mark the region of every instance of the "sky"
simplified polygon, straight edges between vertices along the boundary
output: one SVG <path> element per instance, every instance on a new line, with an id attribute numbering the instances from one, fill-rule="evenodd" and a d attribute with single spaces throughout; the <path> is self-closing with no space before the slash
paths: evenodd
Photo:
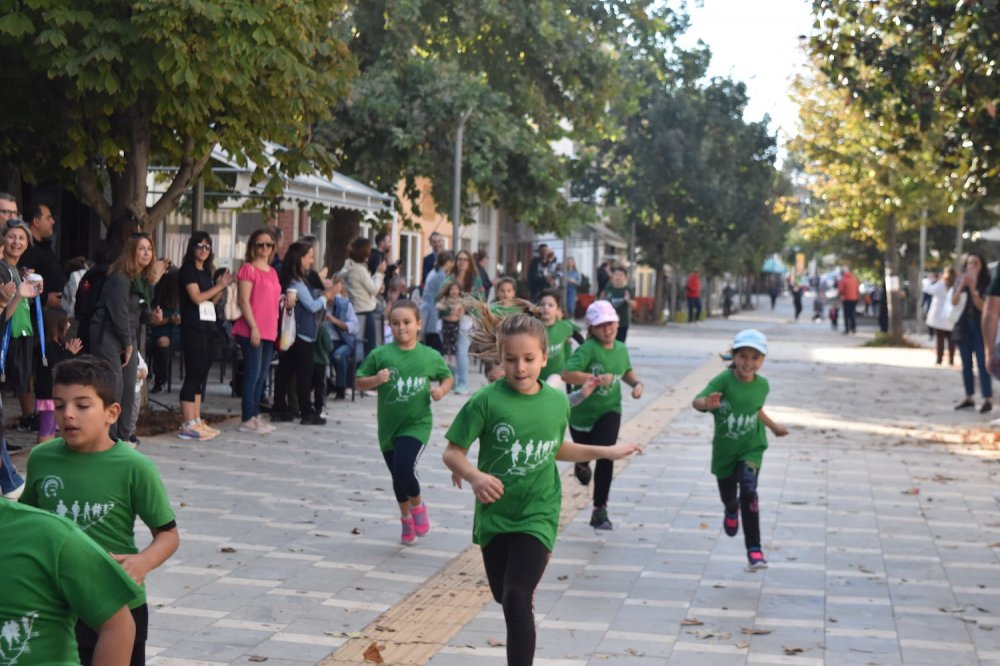
<path id="1" fill-rule="evenodd" d="M 750 97 L 745 119 L 758 122 L 767 113 L 771 118 L 770 130 L 778 132 L 779 145 L 794 134 L 797 121 L 797 105 L 787 97 L 794 73 L 806 65 L 806 58 L 801 48 L 799 36 L 811 33 L 811 2 L 805 0 L 690 0 L 688 9 L 692 24 L 680 41 L 681 46 L 694 45 L 699 38 L 711 48 L 712 56 L 709 76 L 727 76 L 745 83 Z"/>

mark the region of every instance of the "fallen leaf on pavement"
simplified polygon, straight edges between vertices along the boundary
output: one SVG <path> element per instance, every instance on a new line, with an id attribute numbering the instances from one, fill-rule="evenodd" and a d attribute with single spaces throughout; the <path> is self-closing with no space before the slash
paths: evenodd
<path id="1" fill-rule="evenodd" d="M 919 495 L 920 491 L 920 488 L 910 488 L 905 490 L 901 491 L 901 494 L 906 495 Z"/>
<path id="2" fill-rule="evenodd" d="M 681 621 L 681 626 L 700 626 L 704 624 L 703 622 L 695 618 L 687 618 Z"/>
<path id="3" fill-rule="evenodd" d="M 504 641 L 497 639 L 489 639 L 488 644 L 492 647 L 503 647 L 506 645 Z"/>
<path id="4" fill-rule="evenodd" d="M 705 522 L 701 522 L 700 524 L 700 528 L 703 529 L 708 529 L 709 525 Z"/>
<path id="5" fill-rule="evenodd" d="M 784 648 L 784 653 L 787 655 L 795 655 L 804 653 L 805 650 L 802 648 L 795 647 L 791 648 Z"/>
<path id="6" fill-rule="evenodd" d="M 385 632 L 395 632 L 396 630 L 390 627 L 376 624 L 375 626 L 375 630 Z"/>
<path id="7" fill-rule="evenodd" d="M 224 547 L 220 548 L 220 552 L 223 553 L 235 553 L 236 549 L 232 547 Z"/>
<path id="8" fill-rule="evenodd" d="M 358 535 L 362 534 L 361 530 L 358 528 L 356 527 L 351 530 L 351 534 L 354 535 Z"/>
<path id="9" fill-rule="evenodd" d="M 736 645 L 737 648 L 742 649 L 748 649 L 750 645 L 749 641 L 744 640 L 740 640 Z"/>
<path id="10" fill-rule="evenodd" d="M 370 662 L 378 664 L 382 664 L 385 663 L 377 643 L 372 642 L 368 647 L 363 654 L 363 657 L 366 662 Z"/>
<path id="11" fill-rule="evenodd" d="M 742 633 L 748 635 L 765 635 L 769 634 L 773 632 L 773 630 L 743 627 L 741 630 Z"/>
<path id="12" fill-rule="evenodd" d="M 268 659 L 268 657 L 261 656 L 257 655 L 251 655 L 248 659 L 249 662 L 266 662 Z"/>

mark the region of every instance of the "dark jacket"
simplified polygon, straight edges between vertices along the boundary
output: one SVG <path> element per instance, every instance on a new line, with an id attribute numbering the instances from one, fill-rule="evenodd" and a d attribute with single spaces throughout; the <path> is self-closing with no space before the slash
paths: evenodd
<path id="1" fill-rule="evenodd" d="M 108 276 L 104 283 L 91 320 L 91 339 L 95 345 L 102 335 L 113 335 L 123 349 L 130 345 L 134 346 L 137 339 L 140 322 L 140 314 L 143 306 L 142 297 L 131 289 L 131 281 L 124 273 L 115 273 Z"/>

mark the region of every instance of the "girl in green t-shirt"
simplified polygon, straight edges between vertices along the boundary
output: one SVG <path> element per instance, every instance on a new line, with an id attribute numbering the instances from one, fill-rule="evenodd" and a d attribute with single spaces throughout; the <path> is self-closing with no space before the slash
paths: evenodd
<path id="1" fill-rule="evenodd" d="M 427 509 L 422 499 L 420 485 L 415 473 L 416 461 L 429 439 L 432 425 L 431 400 L 440 401 L 450 390 L 453 383 L 452 375 L 440 353 L 418 341 L 422 324 L 419 307 L 410 299 L 397 299 L 388 315 L 394 342 L 374 348 L 358 369 L 356 383 L 359 390 L 378 389 L 378 430 L 379 446 L 392 477 L 393 488 L 400 510 L 402 527 L 401 542 L 408 545 L 414 543 L 416 537 L 425 535 L 431 530 Z M 435 380 L 441 382 L 435 388 L 430 385 Z"/>
<path id="2" fill-rule="evenodd" d="M 618 437 L 621 421 L 621 382 L 632 387 L 631 396 L 638 400 L 643 394 L 643 385 L 632 366 L 624 343 L 617 340 L 619 318 L 611 303 L 600 299 L 589 306 L 586 313 L 589 339 L 570 356 L 562 373 L 563 380 L 572 385 L 582 385 L 592 374 L 601 377 L 602 385 L 591 397 L 572 409 L 570 421 L 570 430 L 574 442 L 604 446 L 614 445 Z M 598 530 L 613 530 L 608 514 L 607 507 L 614 467 L 609 461 L 599 460 L 595 466 L 593 506 L 590 525 Z M 574 472 L 580 484 L 587 485 L 591 478 L 590 466 L 584 463 L 576 465 Z"/>
<path id="3" fill-rule="evenodd" d="M 726 534 L 732 538 L 739 532 L 739 518 L 742 513 L 744 538 L 748 554 L 749 570 L 765 569 L 768 565 L 761 549 L 757 487 L 758 474 L 767 443 L 764 425 L 779 437 L 788 435 L 788 430 L 772 421 L 762 409 L 769 390 L 768 381 L 758 374 L 767 353 L 767 341 L 765 335 L 754 329 L 746 329 L 736 334 L 732 347 L 732 365 L 709 382 L 693 401 L 693 407 L 700 411 L 712 411 L 715 420 L 711 472 L 716 476 L 724 509 L 723 527 Z"/>
<path id="4" fill-rule="evenodd" d="M 561 503 L 561 485 L 555 460 L 577 462 L 599 459 L 618 460 L 640 449 L 636 444 L 620 444 L 610 447 L 587 446 L 564 441 L 569 405 L 565 394 L 538 380 L 548 360 L 545 325 L 529 314 L 516 314 L 501 319 L 482 304 L 471 304 L 478 313 L 473 336 L 485 343 L 479 355 L 502 365 L 505 376 L 480 390 L 463 406 L 446 434 L 448 444 L 443 458 L 458 488 L 464 479 L 471 486 L 476 498 L 472 540 L 481 547 L 488 581 L 495 600 L 502 604 L 507 628 L 506 655 L 511 666 L 531 665 L 535 647 L 535 629 L 532 602 L 534 590 L 541 578 L 555 542 Z M 480 442 L 477 465 L 467 460 L 468 449 L 476 439 Z"/>
<path id="5" fill-rule="evenodd" d="M 537 314 L 546 328 L 548 344 L 548 362 L 542 371 L 540 378 L 558 388 L 562 386 L 560 374 L 571 353 L 570 339 L 576 340 L 579 345 L 585 342 L 578 327 L 572 322 L 565 319 L 563 311 L 559 292 L 555 290 L 544 290 L 541 295 L 537 307 Z"/>

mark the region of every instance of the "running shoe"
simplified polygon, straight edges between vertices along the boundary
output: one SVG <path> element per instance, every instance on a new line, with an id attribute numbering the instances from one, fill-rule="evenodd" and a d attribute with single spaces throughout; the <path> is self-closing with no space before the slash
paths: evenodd
<path id="1" fill-rule="evenodd" d="M 592 477 L 592 472 L 588 463 L 575 463 L 574 468 L 574 474 L 581 485 L 588 485 Z"/>
<path id="2" fill-rule="evenodd" d="M 726 535 L 730 537 L 734 537 L 738 534 L 739 528 L 739 516 L 738 512 L 728 513 L 730 512 L 724 512 L 724 519 L 723 524 Z"/>
<path id="3" fill-rule="evenodd" d="M 252 419 L 256 422 L 257 431 L 262 434 L 268 434 L 273 432 L 277 429 L 275 427 L 268 423 L 258 415 Z"/>
<path id="4" fill-rule="evenodd" d="M 177 437 L 181 439 L 195 441 L 203 441 L 211 438 L 211 437 L 190 425 L 185 424 L 180 427 L 177 433 Z"/>
<path id="5" fill-rule="evenodd" d="M 216 437 L 221 434 L 221 431 L 211 427 L 203 421 L 199 420 L 194 425 L 194 429 L 204 434 L 206 439 L 210 439 Z"/>
<path id="6" fill-rule="evenodd" d="M 754 571 L 766 569 L 768 568 L 768 563 L 760 549 L 752 549 L 748 551 L 748 558 L 749 564 L 747 568 L 748 571 Z"/>
<path id="7" fill-rule="evenodd" d="M 401 536 L 401 542 L 406 545 L 410 545 L 414 543 L 416 538 L 414 519 L 411 517 L 401 518 L 402 529 Z"/>
<path id="8" fill-rule="evenodd" d="M 251 418 L 251 419 L 247 421 L 240 424 L 238 428 L 237 428 L 239 432 L 260 434 L 261 432 L 259 427 L 255 418 Z"/>
<path id="9" fill-rule="evenodd" d="M 613 530 L 613 525 L 608 516 L 608 513 L 606 507 L 595 507 L 593 511 L 589 524 L 596 530 Z"/>
<path id="10" fill-rule="evenodd" d="M 411 512 L 416 536 L 421 537 L 427 534 L 430 530 L 430 523 L 426 504 L 422 503 L 419 507 L 412 507 Z"/>

